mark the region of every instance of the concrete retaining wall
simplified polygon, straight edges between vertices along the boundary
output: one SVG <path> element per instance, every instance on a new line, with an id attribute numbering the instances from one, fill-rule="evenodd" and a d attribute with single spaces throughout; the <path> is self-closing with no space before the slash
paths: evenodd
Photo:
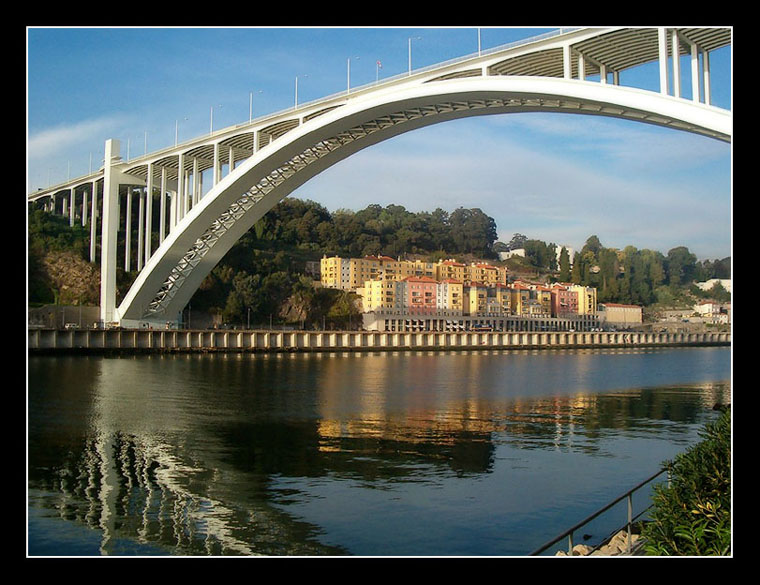
<path id="1" fill-rule="evenodd" d="M 30 352 L 78 351 L 83 352 L 201 352 L 224 351 L 268 352 L 289 351 L 365 351 L 423 349 L 447 350 L 452 349 L 480 349 L 604 347 L 730 345 L 731 333 L 654 333 L 632 332 L 420 332 L 412 333 L 337 331 L 271 331 L 201 330 L 122 330 L 118 329 L 96 330 L 28 329 L 28 348 Z"/>

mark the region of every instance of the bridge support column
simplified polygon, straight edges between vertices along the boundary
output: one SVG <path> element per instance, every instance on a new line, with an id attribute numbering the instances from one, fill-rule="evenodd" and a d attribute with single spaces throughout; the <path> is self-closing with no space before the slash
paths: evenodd
<path id="1" fill-rule="evenodd" d="M 199 164 L 197 158 L 193 158 L 193 172 L 192 201 L 192 206 L 196 206 L 200 198 L 200 187 L 201 183 L 200 181 Z"/>
<path id="2" fill-rule="evenodd" d="M 91 214 L 90 212 L 90 261 L 94 263 L 96 259 L 97 214 L 97 191 L 98 185 L 97 180 L 93 180 L 92 185 Z"/>
<path id="3" fill-rule="evenodd" d="M 666 96 L 669 92 L 668 75 L 668 60 L 667 37 L 667 29 L 660 27 L 658 30 L 658 53 L 660 85 L 660 93 Z"/>
<path id="4" fill-rule="evenodd" d="M 116 286 L 117 238 L 119 214 L 119 182 L 112 164 L 119 158 L 120 145 L 118 140 L 110 139 L 106 141 L 105 150 L 103 201 L 101 248 L 101 292 L 100 296 L 101 320 L 105 323 L 114 321 L 116 316 Z"/>
<path id="5" fill-rule="evenodd" d="M 184 162 L 185 158 L 183 153 L 180 153 L 178 157 L 177 199 L 175 202 L 175 217 L 173 221 L 175 225 L 180 221 L 184 214 L 185 184 L 185 179 Z"/>
<path id="6" fill-rule="evenodd" d="M 137 266 L 138 271 L 142 270 L 144 250 L 144 240 L 145 234 L 144 230 L 145 212 L 145 203 L 146 193 L 143 191 L 138 191 L 139 210 L 138 217 L 138 243 Z"/>
<path id="7" fill-rule="evenodd" d="M 167 172 L 165 167 L 161 167 L 161 175 L 159 200 L 160 204 L 159 233 L 159 245 L 164 241 L 166 230 L 166 204 L 167 192 L 166 194 L 167 186 L 166 182 L 167 180 Z"/>
<path id="8" fill-rule="evenodd" d="M 69 201 L 70 199 L 69 208 L 69 225 L 73 228 L 75 217 L 75 186 L 70 189 Z"/>
<path id="9" fill-rule="evenodd" d="M 711 97 L 710 76 L 709 53 L 706 49 L 703 53 L 703 60 L 702 64 L 703 72 L 704 98 L 704 103 L 707 105 L 711 105 Z"/>
<path id="10" fill-rule="evenodd" d="M 220 175 L 219 150 L 219 144 L 217 141 L 214 145 L 213 156 L 213 165 L 212 186 L 214 186 L 218 183 L 220 179 Z"/>
<path id="11" fill-rule="evenodd" d="M 680 42 L 677 31 L 673 30 L 671 34 L 672 44 L 673 81 L 674 95 L 676 97 L 681 97 L 680 69 Z"/>
<path id="12" fill-rule="evenodd" d="M 699 103 L 700 101 L 700 95 L 701 85 L 699 71 L 699 47 L 695 44 L 690 44 L 690 51 L 691 74 L 692 84 L 692 101 Z"/>
<path id="13" fill-rule="evenodd" d="M 144 264 L 147 263 L 151 255 L 151 245 L 152 223 L 153 209 L 152 211 L 153 201 L 153 185 L 154 181 L 153 174 L 153 163 L 149 163 L 148 167 L 146 193 L 146 204 L 145 227 Z"/>
<path id="14" fill-rule="evenodd" d="M 126 193 L 126 203 L 125 226 L 125 253 L 124 268 L 125 272 L 129 272 L 131 268 L 130 264 L 131 256 L 131 220 L 132 212 L 131 208 L 132 204 L 132 192 L 131 187 L 127 186 Z"/>

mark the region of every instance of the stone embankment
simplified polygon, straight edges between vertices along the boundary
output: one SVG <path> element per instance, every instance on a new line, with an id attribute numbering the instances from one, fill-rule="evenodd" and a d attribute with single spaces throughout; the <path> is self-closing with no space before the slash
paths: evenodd
<path id="1" fill-rule="evenodd" d="M 631 549 L 629 553 L 628 548 L 628 534 L 626 530 L 621 530 L 599 548 L 594 547 L 582 544 L 575 545 L 572 550 L 572 556 L 639 556 L 644 554 L 643 549 L 643 542 L 638 534 L 634 532 L 631 536 Z M 567 551 L 558 551 L 555 556 L 569 556 Z"/>
<path id="2" fill-rule="evenodd" d="M 327 331 L 175 330 L 125 329 L 88 330 L 84 329 L 29 329 L 28 333 L 28 347 L 30 351 L 105 351 L 192 352 L 234 351 L 245 352 L 268 351 L 276 352 L 313 351 L 445 350 L 462 349 L 529 349 L 620 348 L 671 346 L 731 345 L 731 333 L 674 334 L 623 332 L 418 332 Z"/>

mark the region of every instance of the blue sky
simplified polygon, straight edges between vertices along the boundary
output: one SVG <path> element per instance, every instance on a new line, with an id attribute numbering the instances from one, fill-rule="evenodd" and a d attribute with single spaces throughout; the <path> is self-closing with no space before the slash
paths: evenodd
<path id="1" fill-rule="evenodd" d="M 351 156 L 303 185 L 292 196 L 317 201 L 332 211 L 341 208 L 359 210 L 372 203 L 403 205 L 412 211 L 478 207 L 495 219 L 501 240 L 508 241 L 514 233 L 579 249 L 590 235 L 597 235 L 604 246 L 648 248 L 664 252 L 683 244 L 701 259 L 731 256 L 731 146 L 708 138 L 642 124 L 597 117 L 562 114 L 511 114 L 448 122 L 399 136 Z M 477 27 L 288 28 L 27 28 L 28 191 L 84 174 L 99 167 L 106 139 L 119 138 L 123 155 L 138 156 L 173 144 L 177 127 L 180 142 L 209 132 L 212 112 L 214 129 L 248 121 L 251 92 L 254 117 L 290 108 L 294 103 L 297 76 L 299 104 L 346 90 L 349 58 L 352 87 L 406 72 L 408 65 L 408 40 L 411 36 L 413 69 L 478 52 Z M 726 109 L 731 106 L 731 49 L 722 49 L 712 54 L 713 102 Z M 551 28 L 484 28 L 480 29 L 480 44 L 484 50 L 555 29 Z M 622 76 L 622 84 L 653 89 L 658 73 L 649 66 Z"/>

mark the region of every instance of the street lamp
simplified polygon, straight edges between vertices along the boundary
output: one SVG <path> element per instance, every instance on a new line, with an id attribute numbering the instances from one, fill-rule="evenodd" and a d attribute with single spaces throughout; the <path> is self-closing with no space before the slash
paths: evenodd
<path id="1" fill-rule="evenodd" d="M 412 67 L 411 45 L 412 40 L 419 40 L 422 38 L 418 36 L 416 37 L 410 37 L 408 40 L 408 74 L 411 75 Z"/>
<path id="2" fill-rule="evenodd" d="M 252 122 L 253 104 L 253 97 L 254 91 L 250 91 L 252 92 L 249 92 L 249 123 Z M 264 91 L 260 90 L 259 91 L 255 93 L 264 93 L 262 92 Z"/>

